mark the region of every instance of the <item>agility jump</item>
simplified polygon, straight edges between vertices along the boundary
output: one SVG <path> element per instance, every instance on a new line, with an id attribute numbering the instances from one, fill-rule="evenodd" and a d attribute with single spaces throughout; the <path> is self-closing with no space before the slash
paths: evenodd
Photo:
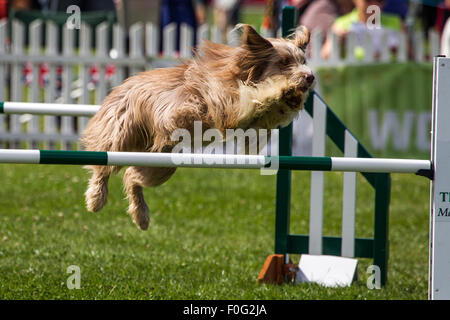
<path id="1" fill-rule="evenodd" d="M 327 157 L 293 157 L 285 154 L 286 146 L 290 146 L 291 137 L 286 141 L 281 134 L 280 156 L 213 155 L 160 153 L 156 154 L 128 152 L 107 152 L 36 150 L 0 150 L 0 163 L 52 164 L 79 164 L 134 166 L 170 166 L 221 168 L 267 168 L 277 161 L 279 170 L 277 182 L 277 202 L 276 252 L 284 254 L 286 265 L 289 261 L 288 254 L 297 239 L 288 234 L 288 215 L 280 218 L 278 212 L 285 210 L 290 211 L 278 203 L 284 202 L 278 197 L 279 190 L 284 191 L 290 187 L 290 170 L 337 171 L 369 173 L 389 173 L 393 172 L 412 173 L 428 177 L 431 181 L 430 204 L 430 240 L 429 299 L 450 299 L 450 278 L 447 273 L 450 268 L 450 243 L 447 238 L 450 233 L 450 160 L 450 127 L 448 123 L 450 116 L 450 91 L 448 87 L 450 80 L 450 58 L 436 57 L 434 61 L 431 160 L 349 158 Z M 35 110 L 31 104 L 3 102 L 0 106 L 0 113 L 21 113 L 86 116 L 94 114 L 98 106 L 69 106 L 61 112 L 60 106 L 41 104 Z M 382 222 L 377 222 L 383 226 L 387 221 L 385 216 Z M 282 238 L 279 234 L 279 230 L 284 231 Z M 385 203 L 389 204 L 389 199 L 385 199 Z M 291 238 L 294 243 L 288 243 Z M 389 186 L 390 180 L 385 184 Z M 386 251 L 386 247 L 380 251 Z"/>
<path id="2" fill-rule="evenodd" d="M 450 117 L 450 92 L 446 86 L 450 81 L 450 58 L 436 57 L 434 63 L 433 108 L 432 115 L 432 151 L 430 160 L 321 157 L 268 156 L 258 155 L 221 155 L 121 152 L 62 151 L 54 150 L 22 150 L 0 149 L 0 163 L 91 165 L 141 166 L 170 167 L 225 168 L 261 169 L 270 167 L 275 160 L 279 164 L 280 173 L 296 170 L 329 171 L 359 172 L 412 173 L 431 178 L 430 244 L 429 297 L 433 299 L 450 299 L 450 277 L 446 274 L 450 267 L 450 244 L 447 237 L 450 232 L 450 180 L 448 176 L 450 171 L 450 139 L 450 127 L 447 122 Z M 18 103 L 16 108 L 29 112 L 32 107 L 28 104 Z M 64 111 L 68 114 L 74 114 L 74 110 L 69 107 Z M 3 112 L 8 112 L 8 102 L 3 104 Z M 53 110 L 57 106 L 43 106 L 49 110 Z M 41 110 L 36 110 L 32 113 L 46 113 Z M 95 106 L 88 109 L 94 110 Z"/>

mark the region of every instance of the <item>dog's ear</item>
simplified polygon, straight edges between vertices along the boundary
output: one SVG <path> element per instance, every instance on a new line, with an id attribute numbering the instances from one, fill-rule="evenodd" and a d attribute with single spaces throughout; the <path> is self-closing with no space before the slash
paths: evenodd
<path id="1" fill-rule="evenodd" d="M 267 62 L 269 61 L 270 57 L 276 54 L 276 50 L 273 46 L 270 41 L 261 36 L 249 25 L 243 24 L 236 25 L 235 31 L 239 32 L 240 36 L 240 46 L 245 52 L 238 51 L 238 55 L 235 58 L 240 71 L 240 79 L 246 83 L 259 81 L 263 74 L 267 66 Z"/>
<path id="2" fill-rule="evenodd" d="M 308 29 L 304 26 L 301 26 L 297 27 L 294 33 L 289 36 L 290 41 L 294 43 L 297 47 L 303 49 L 301 50 L 305 50 L 310 40 L 310 33 Z"/>
<path id="3" fill-rule="evenodd" d="M 241 45 L 245 47 L 249 50 L 253 52 L 262 52 L 266 50 L 272 50 L 274 49 L 271 43 L 263 37 L 259 35 L 257 31 L 254 28 L 247 24 L 238 24 L 234 30 L 240 33 L 241 37 Z"/>

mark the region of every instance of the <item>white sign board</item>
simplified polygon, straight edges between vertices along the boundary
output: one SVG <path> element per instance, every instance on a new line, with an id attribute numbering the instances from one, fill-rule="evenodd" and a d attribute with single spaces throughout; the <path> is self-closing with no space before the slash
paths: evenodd
<path id="1" fill-rule="evenodd" d="M 434 68 L 433 103 L 433 113 L 432 132 L 433 136 L 432 147 L 432 162 L 434 173 L 434 179 L 431 185 L 430 238 L 429 288 L 429 299 L 450 299 L 450 189 L 450 58 L 439 57 L 435 59 Z"/>
<path id="2" fill-rule="evenodd" d="M 311 283 L 316 283 L 328 287 L 341 287 L 350 286 L 354 279 L 356 279 L 357 265 L 357 259 L 347 258 L 335 256 L 319 255 L 312 255 L 302 254 L 299 264 L 299 270 L 294 283 L 306 282 Z"/>

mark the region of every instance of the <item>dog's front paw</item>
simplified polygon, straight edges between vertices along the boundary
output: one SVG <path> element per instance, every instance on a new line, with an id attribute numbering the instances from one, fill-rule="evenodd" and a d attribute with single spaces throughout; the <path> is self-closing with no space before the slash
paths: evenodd
<path id="1" fill-rule="evenodd" d="M 131 216 L 134 223 L 142 230 L 147 230 L 150 222 L 149 211 L 147 204 L 144 202 L 137 206 L 131 203 L 128 209 L 128 212 Z"/>
<path id="2" fill-rule="evenodd" d="M 285 99 L 293 97 L 295 94 L 296 88 L 294 86 L 290 86 L 286 88 L 283 92 L 283 96 Z"/>
<path id="3" fill-rule="evenodd" d="M 283 97 L 283 101 L 287 104 L 288 107 L 292 109 L 296 109 L 301 105 L 302 99 L 302 95 L 297 92 L 294 88 L 290 88 Z"/>
<path id="4" fill-rule="evenodd" d="M 301 107 L 302 98 L 304 93 L 303 92 L 300 88 L 293 86 L 289 86 L 289 87 L 285 89 L 282 95 L 282 99 L 286 104 L 288 106 L 292 109 L 297 109 L 300 105 Z"/>

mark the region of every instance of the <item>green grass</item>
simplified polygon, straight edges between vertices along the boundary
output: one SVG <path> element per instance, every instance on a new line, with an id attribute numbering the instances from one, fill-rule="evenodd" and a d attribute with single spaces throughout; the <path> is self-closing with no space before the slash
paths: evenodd
<path id="1" fill-rule="evenodd" d="M 137 229 L 127 214 L 120 176 L 111 178 L 109 202 L 100 213 L 89 213 L 84 209 L 83 196 L 88 175 L 82 168 L 71 166 L 0 165 L 0 180 L 3 187 L 0 192 L 0 299 L 427 299 L 428 219 L 428 183 L 426 179 L 409 175 L 392 175 L 392 194 L 390 224 L 390 252 L 388 285 L 380 290 L 369 290 L 366 286 L 366 270 L 372 260 L 362 259 L 359 265 L 359 281 L 348 288 L 330 289 L 308 284 L 275 286 L 257 284 L 256 279 L 267 255 L 273 253 L 275 176 L 260 176 L 258 170 L 181 169 L 164 185 L 155 189 L 146 189 L 145 193 L 151 212 L 151 226 L 146 233 Z M 308 233 L 309 172 L 294 172 L 291 231 L 298 233 Z M 342 173 L 326 173 L 325 231 L 329 235 L 339 235 L 340 219 Z M 357 236 L 372 236 L 373 191 L 359 177 Z M 69 275 L 65 272 L 71 264 L 81 268 L 81 290 L 69 290 L 65 284 Z M 293 256 L 294 262 L 298 262 L 299 256 Z"/>

